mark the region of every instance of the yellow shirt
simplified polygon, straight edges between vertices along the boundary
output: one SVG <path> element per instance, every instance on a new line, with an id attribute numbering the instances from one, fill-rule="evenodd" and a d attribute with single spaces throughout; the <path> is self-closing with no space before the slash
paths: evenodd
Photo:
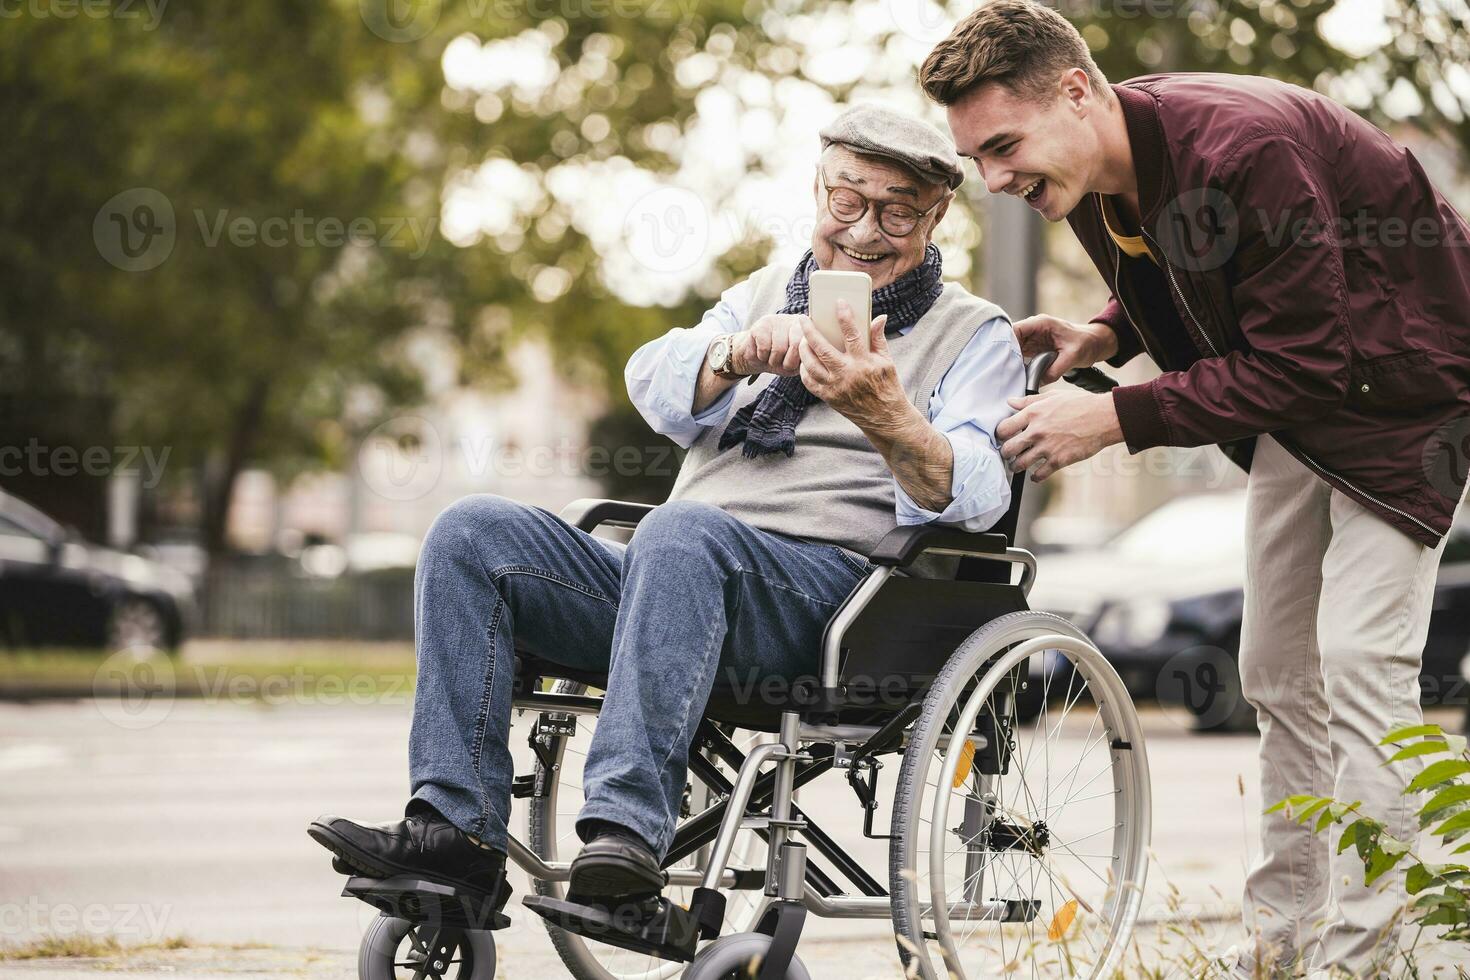
<path id="1" fill-rule="evenodd" d="M 1106 229 L 1123 253 L 1132 258 L 1147 256 L 1158 265 L 1157 260 L 1141 235 L 1131 236 L 1120 234 L 1117 228 L 1123 227 L 1124 223 L 1114 210 L 1109 196 L 1105 195 L 1102 198 L 1102 211 Z"/>

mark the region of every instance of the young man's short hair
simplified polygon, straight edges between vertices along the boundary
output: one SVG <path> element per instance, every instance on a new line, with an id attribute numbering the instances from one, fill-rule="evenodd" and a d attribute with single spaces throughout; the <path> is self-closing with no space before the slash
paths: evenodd
<path id="1" fill-rule="evenodd" d="M 1032 0 L 991 0 L 967 16 L 929 53 L 920 70 L 919 81 L 927 95 L 942 106 L 953 105 L 984 83 L 1000 83 L 1022 98 L 1049 102 L 1061 73 L 1072 68 L 1082 68 L 1088 75 L 1092 89 L 1105 99 L 1110 91 L 1078 30 L 1056 11 Z"/>

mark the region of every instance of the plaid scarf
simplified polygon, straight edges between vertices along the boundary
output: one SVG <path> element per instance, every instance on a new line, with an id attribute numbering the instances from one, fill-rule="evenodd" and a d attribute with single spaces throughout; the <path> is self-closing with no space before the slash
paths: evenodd
<path id="1" fill-rule="evenodd" d="M 720 438 L 718 448 L 722 451 L 743 441 L 742 453 L 745 458 L 753 458 L 780 450 L 788 457 L 794 455 L 796 427 L 808 407 L 819 401 L 805 386 L 798 375 L 776 377 L 755 400 L 737 412 Z M 892 336 L 901 330 L 917 323 L 929 310 L 942 292 L 942 260 L 938 248 L 930 243 L 921 264 L 893 282 L 875 291 L 872 297 L 873 317 L 888 313 L 884 336 Z M 809 276 L 817 267 L 811 250 L 798 263 L 786 287 L 787 302 L 779 314 L 805 314 L 809 306 Z M 869 329 L 869 324 L 859 324 L 859 329 Z"/>

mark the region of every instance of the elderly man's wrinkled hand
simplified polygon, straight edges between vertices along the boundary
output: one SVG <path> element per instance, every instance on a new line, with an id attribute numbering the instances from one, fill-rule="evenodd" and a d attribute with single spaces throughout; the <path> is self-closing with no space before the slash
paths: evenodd
<path id="1" fill-rule="evenodd" d="M 808 317 L 803 319 L 804 334 L 800 344 L 800 376 L 807 389 L 860 427 L 882 424 L 883 420 L 893 417 L 897 404 L 908 402 L 887 346 L 884 331 L 888 315 L 881 315 L 868 324 L 866 343 L 846 301 L 837 302 L 838 321 L 843 333 L 843 349 L 835 348 Z"/>
<path id="2" fill-rule="evenodd" d="M 733 353 L 733 367 L 741 374 L 770 373 L 783 376 L 794 376 L 799 372 L 800 362 L 799 345 L 803 336 L 803 321 L 810 322 L 807 316 L 795 314 L 770 314 L 760 318 L 747 330 L 736 336 Z"/>
<path id="3" fill-rule="evenodd" d="M 1107 446 L 1122 441 L 1123 437 L 1111 394 L 1096 394 L 1069 388 L 1052 388 L 1035 395 L 1008 399 L 1008 405 L 1018 410 L 996 426 L 996 438 L 1002 440 L 1001 453 L 1012 471 L 1030 470 L 1033 482 L 1040 482 L 1065 466 L 1090 458 Z"/>

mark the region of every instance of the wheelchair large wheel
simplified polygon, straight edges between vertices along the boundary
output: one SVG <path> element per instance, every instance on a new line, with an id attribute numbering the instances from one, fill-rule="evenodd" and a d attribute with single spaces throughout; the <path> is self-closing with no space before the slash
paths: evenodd
<path id="1" fill-rule="evenodd" d="M 490 931 L 453 929 L 418 924 L 387 915 L 380 915 L 372 921 L 365 932 L 359 949 L 358 980 L 493 980 L 496 973 L 496 959 L 493 935 Z"/>
<path id="2" fill-rule="evenodd" d="M 596 721 L 594 716 L 578 715 L 576 738 L 556 738 L 548 748 L 557 770 L 548 782 L 548 796 L 529 800 L 529 848 L 544 861 L 570 861 L 582 846 L 573 826 L 583 803 L 582 770 Z M 584 939 L 548 924 L 551 941 L 575 980 L 664 980 L 677 976 L 686 965 Z M 760 890 L 726 890 L 727 905 L 723 932 L 741 932 L 753 929 L 769 901 Z M 753 831 L 741 831 L 730 854 L 732 865 L 764 868 L 767 850 L 763 839 Z M 715 801 L 715 793 L 691 772 L 686 790 L 687 809 L 691 813 L 699 812 Z M 693 886 L 670 885 L 663 894 L 676 904 L 687 907 L 693 896 Z M 565 883 L 532 880 L 535 893 L 561 899 L 565 895 Z M 760 733 L 741 731 L 733 739 L 743 753 L 766 737 Z M 703 868 L 709 849 L 705 848 L 674 865 L 672 869 Z M 585 684 L 560 679 L 552 690 L 560 694 L 584 694 Z M 732 782 L 735 774 L 721 764 L 722 771 Z M 535 772 L 539 779 L 542 767 L 538 761 Z"/>
<path id="3" fill-rule="evenodd" d="M 1146 872 L 1151 810 L 1148 768 L 1139 721 L 1125 686 L 1099 651 L 1069 622 L 1052 614 L 1024 611 L 1004 616 L 977 630 L 952 656 L 927 694 L 901 767 L 894 805 L 890 862 L 892 909 L 901 959 L 924 977 L 1113 977 L 1138 918 Z M 1029 721 L 1016 710 L 1018 692 L 1040 706 Z M 1040 692 L 1021 690 L 1027 680 L 1043 685 Z"/>

